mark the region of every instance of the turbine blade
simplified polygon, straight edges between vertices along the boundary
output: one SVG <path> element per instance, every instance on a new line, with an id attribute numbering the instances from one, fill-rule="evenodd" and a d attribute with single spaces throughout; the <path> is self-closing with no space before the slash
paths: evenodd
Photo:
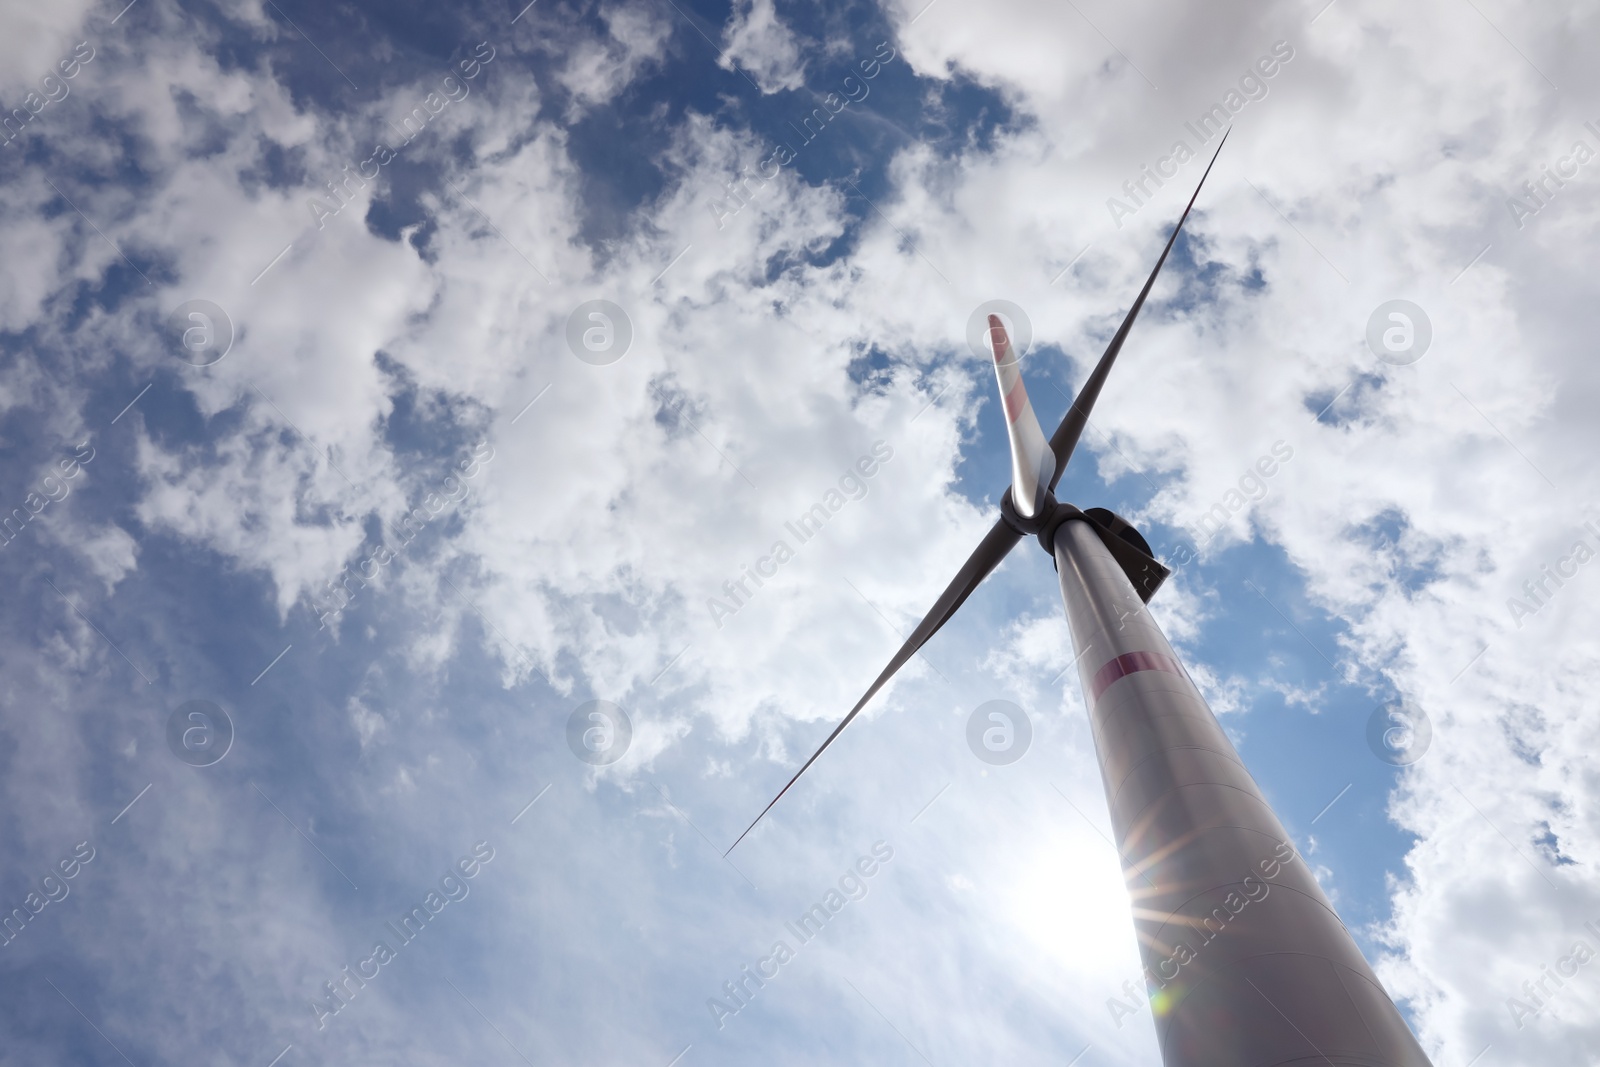
<path id="1" fill-rule="evenodd" d="M 1050 446 L 1055 459 L 1055 469 L 1048 483 L 1052 492 L 1065 469 L 1113 364 L 1125 341 L 1168 256 L 1231 129 L 1225 134 L 1146 282 L 1105 352 L 1074 400 L 1072 405 L 1051 437 Z"/>
<path id="2" fill-rule="evenodd" d="M 749 833 L 841 733 L 880 689 L 942 626 L 1019 541 L 1022 536 L 1007 526 L 1003 519 L 997 521 L 899 650 L 857 703 L 783 788 L 729 848 L 728 853 Z"/>
<path id="3" fill-rule="evenodd" d="M 988 320 L 996 374 L 1007 422 L 1007 429 L 1013 465 L 1012 494 L 1013 503 L 1021 515 L 1030 517 L 1036 514 L 1050 485 L 1055 468 L 1055 460 L 1030 401 L 1021 375 L 1018 356 L 999 317 L 991 313 Z"/>

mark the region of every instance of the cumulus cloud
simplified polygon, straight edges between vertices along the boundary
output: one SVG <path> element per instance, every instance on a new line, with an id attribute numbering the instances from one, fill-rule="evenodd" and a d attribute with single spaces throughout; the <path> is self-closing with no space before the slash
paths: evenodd
<path id="1" fill-rule="evenodd" d="M 564 42 L 559 59 L 505 45 L 376 177 L 350 183 L 386 127 L 423 106 L 437 73 L 396 78 L 336 111 L 309 103 L 284 66 L 222 61 L 217 42 L 156 7 L 135 38 L 104 49 L 47 116 L 53 165 L 17 171 L 2 237 L 7 330 L 38 340 L 39 355 L 14 355 L 1 386 L 9 438 L 115 441 L 93 472 L 103 515 L 9 547 L 9 572 L 38 592 L 38 612 L 11 621 L 10 652 L 33 662 L 16 686 L 34 706 L 115 707 L 136 700 L 138 719 L 88 713 L 9 726 L 16 798 L 61 794 L 10 831 L 19 850 L 41 857 L 153 786 L 117 827 L 150 825 L 139 845 L 107 847 L 119 885 L 215 885 L 198 916 L 107 893 L 99 916 L 175 947 L 155 962 L 153 987 L 269 991 L 234 997 L 251 1062 L 321 1039 L 304 1003 L 476 833 L 507 844 L 436 962 L 460 988 L 384 973 L 322 1044 L 329 1054 L 383 1056 L 418 1038 L 406 1021 L 464 998 L 502 1021 L 523 1052 L 547 1058 L 654 1056 L 722 1040 L 730 1056 L 803 1063 L 813 1049 L 770 1052 L 771 1029 L 742 1014 L 729 1034 L 708 1027 L 703 1002 L 825 884 L 842 857 L 892 829 L 902 857 L 855 912 L 759 1002 L 778 1019 L 851 1018 L 869 1000 L 919 1045 L 1023 1059 L 1092 1042 L 1123 1063 L 1155 1054 L 1147 1028 L 1113 1026 L 1101 1005 L 1138 973 L 1049 564 L 1026 545 L 753 838 L 737 869 L 716 855 L 874 674 L 982 533 L 964 462 L 994 415 L 984 365 L 964 349 L 965 319 L 983 299 L 1014 299 L 1068 380 L 1100 351 L 1215 142 L 1186 126 L 1239 87 L 1263 56 L 1279 56 L 1263 93 L 1231 112 L 1235 128 L 1192 230 L 1122 357 L 1081 460 L 1148 487 L 1139 521 L 1187 539 L 1222 502 L 1226 531 L 1197 546 L 1156 605 L 1236 736 L 1251 737 L 1254 694 L 1312 707 L 1325 682 L 1399 691 L 1426 708 L 1435 725 L 1428 755 L 1401 775 L 1387 813 L 1413 838 L 1373 932 L 1387 952 L 1379 969 L 1441 1061 L 1465 1062 L 1492 1043 L 1503 1062 L 1561 1062 L 1595 1039 L 1573 990 L 1518 1018 L 1508 1002 L 1594 920 L 1596 654 L 1585 567 L 1556 584 L 1542 569 L 1572 555 L 1595 491 L 1585 413 L 1597 391 L 1582 253 L 1597 218 L 1594 173 L 1545 186 L 1545 204 L 1518 220 L 1505 206 L 1582 136 L 1582 118 L 1553 105 L 1547 75 L 1583 91 L 1569 45 L 1592 15 L 1530 14 L 1515 39 L 1437 6 L 1266 13 L 1237 6 L 1140 19 L 1104 6 L 895 9 L 898 45 L 917 80 L 909 91 L 878 83 L 866 108 L 950 87 L 1002 99 L 1019 117 L 986 136 L 904 146 L 883 167 L 883 192 L 784 170 L 731 218 L 705 210 L 760 153 L 761 133 L 707 111 L 711 93 L 658 118 L 655 177 L 613 238 L 596 244 L 583 229 L 592 164 L 575 127 L 670 61 L 675 32 L 663 12 L 621 3 L 599 11 L 603 32 L 534 22 Z M 1313 611 L 1336 622 L 1338 663 L 1322 680 L 1262 684 L 1236 664 L 1206 661 L 1205 637 L 1240 590 L 1219 560 L 1244 546 L 1267 546 Z M 162 692 L 224 692 L 239 711 L 235 778 L 198 778 L 165 751 L 165 702 L 128 669 L 155 674 Z M 722 41 L 765 94 L 802 85 L 807 60 L 771 2 L 737 6 Z M 964 751 L 966 713 L 1004 694 L 1036 715 L 1037 748 L 1012 774 L 990 773 Z M 580 696 L 623 701 L 637 717 L 636 752 L 600 773 L 565 751 L 565 715 Z M 63 926 L 114 1034 L 135 1034 L 157 998 L 143 999 L 117 946 Z M 190 299 L 213 300 L 231 319 L 233 348 L 210 367 L 178 365 L 164 315 Z M 1381 362 L 1365 343 L 1367 317 L 1402 296 L 1432 323 L 1430 351 L 1410 366 Z M 618 305 L 633 336 L 628 352 L 607 366 L 569 349 L 570 316 L 586 300 Z M 865 490 L 803 541 L 789 529 L 882 442 Z M 80 37 L 59 12 L 16 47 L 17 70 Z M 496 1041 L 476 1015 L 427 1016 L 440 1048 Z M 137 1046 L 177 1059 L 204 1006 Z M 428 522 L 392 564 L 369 563 L 419 505 Z M 228 617 L 261 600 L 242 647 L 210 650 Z M 255 17 L 228 30 L 275 49 L 300 37 Z M 240 914 L 270 915 L 225 959 L 215 940 Z M 1256 493 L 1240 481 L 1281 440 L 1292 454 Z M 229 609 L 203 615 L 193 574 L 228 585 Z M 1179 139 L 1195 156 L 1169 182 L 1145 176 Z M 597 1039 L 612 997 L 643 1005 L 639 1019 Z M 318 628 L 331 583 L 355 594 L 333 627 Z M 1542 581 L 1538 611 L 1512 619 L 1507 599 Z M 451 473 L 480 440 L 494 450 L 468 479 Z M 792 557 L 754 583 L 756 564 L 784 542 Z M 569 97 L 560 119 L 539 116 L 550 85 Z M 874 1014 L 849 1025 L 875 1053 Z"/>
<path id="2" fill-rule="evenodd" d="M 1361 669 L 1416 697 L 1435 719 L 1434 748 L 1402 781 L 1390 811 L 1415 838 L 1386 935 L 1394 955 L 1381 969 L 1397 994 L 1409 997 L 1424 1039 L 1445 1058 L 1470 1059 L 1492 1042 L 1498 1055 L 1529 1063 L 1572 1055 L 1594 1036 L 1587 1019 L 1557 1006 L 1519 1027 L 1507 1004 L 1523 979 L 1568 950 L 1600 903 L 1584 862 L 1552 861 L 1551 839 L 1570 857 L 1593 849 L 1593 781 L 1581 764 L 1593 723 L 1579 697 L 1594 669 L 1585 598 L 1563 586 L 1532 624 L 1511 625 L 1505 600 L 1582 536 L 1594 477 L 1579 424 L 1560 417 L 1564 396 L 1592 394 L 1592 375 L 1573 344 L 1591 317 L 1570 303 L 1565 249 L 1596 225 L 1595 187 L 1580 180 L 1546 187 L 1550 226 L 1516 229 L 1504 196 L 1581 132 L 1578 117 L 1552 114 L 1545 71 L 1583 81 L 1564 57 L 1562 13 L 1516 27 L 1522 53 L 1491 45 L 1492 27 L 1457 24 L 1423 7 L 1393 17 L 1336 8 L 1314 22 L 1220 10 L 1166 31 L 1135 33 L 1111 12 L 1087 11 L 1110 42 L 1077 33 L 1100 49 L 1101 63 L 1050 63 L 955 32 L 963 12 L 940 8 L 905 28 L 907 60 L 931 75 L 954 67 L 1019 94 L 1048 131 L 1068 125 L 1068 86 L 1075 126 L 1104 109 L 1136 109 L 1144 121 L 1109 124 L 1075 177 L 1105 167 L 1053 199 L 1031 194 L 1038 170 L 1013 166 L 973 175 L 991 205 L 1023 205 L 1005 248 L 1013 261 L 1037 263 L 1062 254 L 1062 243 L 1038 241 L 1079 216 L 1077 246 L 1092 245 L 1075 276 L 1097 293 L 1108 268 L 1126 290 L 1138 268 L 1095 260 L 1110 240 L 1104 203 L 1172 140 L 1192 118 L 1277 39 L 1294 47 L 1264 100 L 1244 110 L 1207 196 L 1196 255 L 1209 273 L 1260 271 L 1261 286 L 1204 288 L 1148 316 L 1096 419 L 1138 466 L 1181 473 L 1152 499 L 1150 515 L 1190 528 L 1275 438 L 1292 443 L 1296 456 L 1250 513 L 1254 530 L 1285 548 L 1325 611 L 1347 622 L 1346 650 Z M 1434 323 L 1433 348 L 1415 366 L 1385 366 L 1362 341 L 1368 313 L 1395 295 L 1422 303 Z M 1166 225 L 1180 194 L 1146 183 L 1155 218 L 1138 225 Z M 1355 50 L 1376 44 L 1397 61 L 1381 74 L 1354 63 Z M 1029 139 L 1043 159 L 1079 146 L 1043 133 Z M 1009 19 L 1079 18 L 1018 5 Z M 1157 73 L 1166 101 L 1144 87 L 1134 67 Z M 952 210 L 949 230 L 971 216 Z"/>
<path id="3" fill-rule="evenodd" d="M 718 62 L 726 69 L 742 69 L 751 75 L 763 93 L 797 89 L 804 84 L 805 68 L 798 39 L 777 13 L 774 0 L 749 0 L 736 5 L 723 32 L 724 49 Z"/>
<path id="4" fill-rule="evenodd" d="M 567 117 L 569 121 L 577 119 L 586 108 L 608 103 L 662 58 L 672 31 L 666 13 L 639 5 L 615 4 L 603 8 L 600 14 L 607 32 L 605 37 L 583 37 L 567 45 L 567 62 L 556 75 L 558 83 L 573 96 Z"/>

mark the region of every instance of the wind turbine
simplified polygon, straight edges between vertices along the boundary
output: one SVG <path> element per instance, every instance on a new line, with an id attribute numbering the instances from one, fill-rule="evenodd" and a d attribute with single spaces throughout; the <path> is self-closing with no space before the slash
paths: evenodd
<path id="1" fill-rule="evenodd" d="M 1428 1059 L 1320 888 L 1145 605 L 1169 574 L 1134 527 L 1104 508 L 1080 509 L 1053 496 L 1100 391 L 1216 159 L 1214 155 L 1139 295 L 1054 434 L 1046 441 L 1023 386 L 1018 360 L 1002 321 L 990 315 L 990 337 L 1012 455 L 1012 483 L 1000 501 L 1001 516 L 863 697 L 733 845 L 742 840 L 891 678 L 949 618 L 1024 536 L 1034 536 L 1056 564 L 1117 846 L 1129 893 L 1159 1043 L 1165 1067 L 1314 1067 L 1430 1067 Z"/>

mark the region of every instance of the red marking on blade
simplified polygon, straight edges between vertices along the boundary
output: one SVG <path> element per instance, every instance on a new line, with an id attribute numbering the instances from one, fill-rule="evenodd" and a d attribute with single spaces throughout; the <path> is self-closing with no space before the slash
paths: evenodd
<path id="1" fill-rule="evenodd" d="M 1103 665 L 1094 675 L 1091 682 L 1092 699 L 1097 702 L 1105 690 L 1116 681 L 1128 675 L 1142 671 L 1156 670 L 1187 678 L 1186 672 L 1177 660 L 1162 653 L 1143 651 L 1136 651 L 1121 655 Z"/>
<path id="2" fill-rule="evenodd" d="M 1021 411 L 1028 401 L 1023 381 L 1019 378 L 1015 385 L 1003 399 L 1008 421 L 1015 423 Z"/>
<path id="3" fill-rule="evenodd" d="M 997 315 L 991 314 L 988 317 L 989 328 L 993 357 L 997 363 L 1002 362 L 1004 352 L 1009 342 L 1003 323 Z"/>

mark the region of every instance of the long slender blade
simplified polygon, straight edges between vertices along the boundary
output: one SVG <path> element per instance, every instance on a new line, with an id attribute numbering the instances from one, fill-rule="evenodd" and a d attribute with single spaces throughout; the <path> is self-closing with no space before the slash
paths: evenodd
<path id="1" fill-rule="evenodd" d="M 728 853 L 749 833 L 841 733 L 872 698 L 892 677 L 942 626 L 1019 541 L 1022 536 L 998 519 L 926 615 L 858 702 L 782 789 L 730 847 Z"/>
<path id="2" fill-rule="evenodd" d="M 990 338 L 998 384 L 1005 416 L 1013 467 L 1012 500 L 1019 513 L 1030 517 L 1037 514 L 1045 499 L 1054 469 L 1055 460 L 1030 401 L 1020 369 L 1020 359 L 1011 343 L 1003 322 L 996 314 L 988 317 Z"/>
<path id="3" fill-rule="evenodd" d="M 1136 300 L 1099 361 L 1050 439 L 1050 445 L 1056 459 L 1055 469 L 1049 483 L 1051 490 L 1058 484 L 1118 354 L 1149 294 L 1227 138 L 1225 133 L 1166 245 Z"/>

